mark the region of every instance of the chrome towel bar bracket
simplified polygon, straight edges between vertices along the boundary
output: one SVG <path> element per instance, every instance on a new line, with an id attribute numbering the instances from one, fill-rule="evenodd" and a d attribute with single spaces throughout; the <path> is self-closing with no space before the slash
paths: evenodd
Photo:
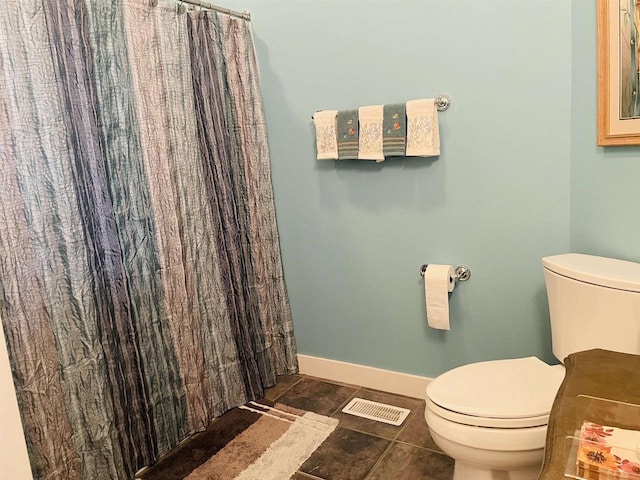
<path id="1" fill-rule="evenodd" d="M 458 281 L 465 282 L 470 279 L 471 275 L 471 271 L 469 267 L 465 265 L 460 265 L 455 268 L 454 280 Z M 420 268 L 420 275 L 424 277 L 428 264 L 423 264 Z"/>
<path id="2" fill-rule="evenodd" d="M 435 105 L 438 111 L 445 111 L 450 107 L 451 103 L 451 98 L 447 95 L 443 94 L 439 94 L 435 99 Z"/>

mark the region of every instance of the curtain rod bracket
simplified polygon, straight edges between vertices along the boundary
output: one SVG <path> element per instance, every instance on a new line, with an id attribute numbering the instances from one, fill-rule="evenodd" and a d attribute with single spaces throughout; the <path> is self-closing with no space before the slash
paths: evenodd
<path id="1" fill-rule="evenodd" d="M 206 9 L 215 11 L 221 13 L 226 14 L 233 17 L 241 18 L 250 22 L 251 18 L 250 12 L 247 11 L 241 12 L 211 4 L 208 3 L 201 0 L 178 0 L 179 2 L 192 5 L 202 9 Z"/>

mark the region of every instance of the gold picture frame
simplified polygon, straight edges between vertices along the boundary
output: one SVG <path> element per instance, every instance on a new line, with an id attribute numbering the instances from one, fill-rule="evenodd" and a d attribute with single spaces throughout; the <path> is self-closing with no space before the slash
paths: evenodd
<path id="1" fill-rule="evenodd" d="M 597 0 L 598 103 L 598 145 L 603 146 L 626 145 L 640 145 L 640 68 L 640 0 Z"/>

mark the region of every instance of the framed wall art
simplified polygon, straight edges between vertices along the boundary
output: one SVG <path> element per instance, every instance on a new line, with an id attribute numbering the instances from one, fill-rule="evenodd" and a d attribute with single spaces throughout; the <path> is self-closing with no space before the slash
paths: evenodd
<path id="1" fill-rule="evenodd" d="M 598 145 L 604 146 L 621 145 L 640 145 L 640 40 L 639 36 L 640 22 L 640 0 L 597 0 L 598 38 Z"/>

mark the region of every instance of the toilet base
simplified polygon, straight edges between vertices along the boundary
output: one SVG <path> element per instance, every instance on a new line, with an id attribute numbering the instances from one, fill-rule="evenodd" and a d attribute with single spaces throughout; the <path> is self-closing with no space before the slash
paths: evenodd
<path id="1" fill-rule="evenodd" d="M 536 480 L 542 464 L 544 449 L 542 448 L 525 451 L 516 451 L 506 452 L 481 449 L 465 446 L 442 437 L 436 431 L 430 430 L 431 435 L 436 444 L 448 455 L 453 458 L 455 462 L 453 480 Z"/>
<path id="2" fill-rule="evenodd" d="M 488 470 L 484 468 L 467 464 L 457 460 L 455 463 L 453 480 L 536 480 L 540 470 L 540 466 L 531 467 L 515 470 L 506 471 L 500 470 Z"/>

